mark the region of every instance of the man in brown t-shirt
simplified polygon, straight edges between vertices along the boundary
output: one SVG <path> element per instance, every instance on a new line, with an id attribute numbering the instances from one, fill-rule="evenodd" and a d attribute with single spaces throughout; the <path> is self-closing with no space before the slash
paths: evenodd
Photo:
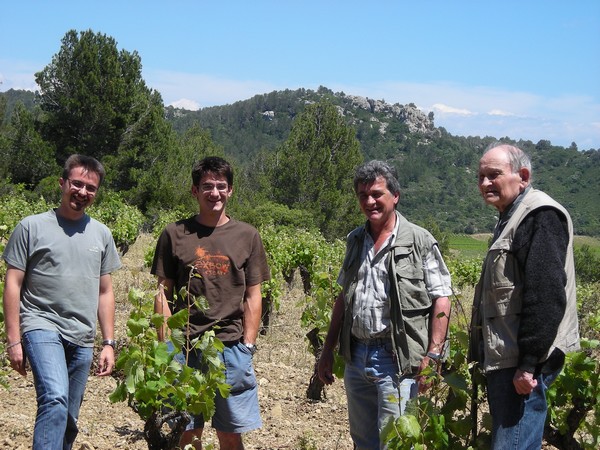
<path id="1" fill-rule="evenodd" d="M 227 383 L 232 386 L 229 397 L 224 399 L 217 393 L 215 414 L 212 419 L 212 425 L 216 429 L 221 448 L 243 449 L 241 433 L 261 427 L 258 403 L 257 385 L 252 363 L 252 356 L 255 351 L 262 306 L 261 283 L 270 279 L 270 274 L 263 245 L 257 230 L 248 224 L 231 219 L 225 212 L 227 202 L 232 195 L 233 183 L 233 170 L 228 162 L 218 157 L 207 157 L 195 164 L 192 173 L 193 184 L 191 190 L 199 205 L 199 214 L 168 225 L 159 237 L 151 272 L 158 277 L 159 292 L 155 301 L 155 311 L 167 317 L 183 308 L 187 308 L 187 299 L 173 296 L 186 286 L 192 296 L 204 296 L 209 304 L 208 310 L 202 311 L 194 307 L 191 312 L 189 338 L 194 338 L 211 329 L 226 346 L 222 356 L 226 366 Z M 204 419 L 200 416 L 193 417 L 180 442 L 181 448 L 190 443 L 200 448 Z M 199 355 L 195 352 L 189 354 L 189 366 L 197 366 Z M 158 338 L 165 339 L 164 329 L 160 329 Z M 190 270 L 201 277 L 190 277 Z"/>

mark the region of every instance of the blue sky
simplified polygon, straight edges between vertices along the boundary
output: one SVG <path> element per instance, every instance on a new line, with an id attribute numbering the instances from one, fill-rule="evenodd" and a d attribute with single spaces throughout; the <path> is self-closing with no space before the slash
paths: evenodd
<path id="1" fill-rule="evenodd" d="M 275 90 L 326 87 L 335 91 L 403 104 L 414 103 L 426 112 L 434 111 L 436 125 L 445 127 L 451 134 L 505 137 L 533 140 L 547 139 L 557 145 L 569 146 L 574 140 L 580 149 L 600 148 L 600 1 L 517 0 L 326 1 L 154 1 L 150 0 L 50 1 L 2 1 L 0 17 L 0 92 L 11 88 L 37 90 L 33 74 L 42 69 L 60 49 L 61 40 L 69 29 L 98 31 L 116 39 L 119 49 L 138 52 L 142 60 L 144 81 L 162 94 L 165 103 L 190 109 L 230 103 Z"/>

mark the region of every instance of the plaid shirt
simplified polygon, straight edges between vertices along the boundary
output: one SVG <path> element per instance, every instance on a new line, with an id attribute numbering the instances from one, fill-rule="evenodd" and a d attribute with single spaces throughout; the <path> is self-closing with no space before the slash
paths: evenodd
<path id="1" fill-rule="evenodd" d="M 360 255 L 361 262 L 358 274 L 358 283 L 354 294 L 352 335 L 359 339 L 364 339 L 386 337 L 390 335 L 390 313 L 388 264 L 390 246 L 395 239 L 398 232 L 398 222 L 396 228 L 377 253 L 375 253 L 374 242 L 367 232 Z M 433 245 L 423 261 L 424 276 L 428 294 L 431 299 L 450 296 L 452 292 L 450 275 L 437 245 Z M 343 286 L 344 276 L 343 270 L 338 276 L 338 283 Z"/>

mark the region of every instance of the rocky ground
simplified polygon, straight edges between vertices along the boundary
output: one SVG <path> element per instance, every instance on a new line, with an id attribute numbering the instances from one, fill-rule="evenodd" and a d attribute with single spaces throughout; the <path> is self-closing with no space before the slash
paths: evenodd
<path id="1" fill-rule="evenodd" d="M 255 354 L 255 369 L 260 386 L 259 398 L 263 422 L 263 428 L 246 434 L 244 438 L 246 449 L 265 450 L 269 449 L 344 450 L 352 449 L 352 443 L 348 433 L 346 405 L 343 383 L 339 380 L 326 390 L 326 400 L 319 402 L 308 401 L 305 392 L 313 370 L 314 358 L 308 350 L 307 343 L 300 325 L 301 301 L 303 297 L 300 282 L 293 284 L 286 293 L 280 309 L 272 319 L 269 333 L 258 338 L 259 351 Z M 125 403 L 111 404 L 108 397 L 117 384 L 115 379 L 90 376 L 79 421 L 80 431 L 74 450 L 106 450 L 119 449 L 140 450 L 148 448 L 142 435 L 143 421 Z M 32 433 L 35 417 L 35 393 L 30 373 L 25 379 L 13 371 L 9 376 L 9 389 L 0 388 L 0 449 L 23 450 L 31 448 Z M 149 288 L 153 287 L 153 277 L 142 267 L 143 255 L 152 242 L 150 236 L 141 236 L 123 258 L 124 267 L 114 275 L 114 285 L 117 298 L 116 339 L 125 339 L 125 325 L 129 312 L 125 294 L 130 286 Z M 204 442 L 218 447 L 216 436 L 211 428 L 207 426 Z"/>

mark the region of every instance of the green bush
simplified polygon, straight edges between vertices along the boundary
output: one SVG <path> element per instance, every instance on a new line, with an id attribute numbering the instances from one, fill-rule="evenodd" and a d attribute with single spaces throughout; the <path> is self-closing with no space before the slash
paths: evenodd
<path id="1" fill-rule="evenodd" d="M 31 199 L 22 186 L 15 186 L 14 191 L 6 194 L 0 198 L 0 241 L 8 238 L 18 223 L 25 217 L 33 214 L 37 214 L 48 210 L 52 207 L 41 197 Z"/>
<path id="2" fill-rule="evenodd" d="M 126 204 L 118 193 L 109 191 L 104 193 L 98 203 L 89 208 L 88 212 L 90 216 L 103 223 L 111 230 L 115 243 L 120 250 L 125 253 L 130 245 L 136 240 L 142 228 L 144 221 L 144 217 L 137 207 Z"/>
<path id="3" fill-rule="evenodd" d="M 473 286 L 477 284 L 482 270 L 482 259 L 467 259 L 447 258 L 446 261 L 448 268 L 451 274 L 452 283 L 454 287 L 462 288 L 466 286 Z"/>
<path id="4" fill-rule="evenodd" d="M 596 256 L 589 245 L 585 244 L 580 247 L 576 247 L 574 250 L 575 268 L 578 280 L 585 282 L 600 282 L 600 257 Z"/>
<path id="5" fill-rule="evenodd" d="M 168 449 L 175 448 L 191 414 L 202 414 L 207 420 L 214 414 L 216 392 L 226 398 L 229 394 L 230 387 L 226 382 L 223 363 L 217 355 L 224 350 L 224 345 L 215 335 L 214 331 L 206 332 L 199 338 L 188 341 L 186 337 L 189 326 L 189 310 L 193 304 L 201 308 L 207 305 L 204 298 L 192 298 L 182 290 L 181 295 L 188 298 L 188 307 L 170 316 L 166 322 L 174 348 L 171 352 L 166 343 L 158 340 L 157 330 L 165 325 L 164 316 L 153 312 L 154 293 L 131 289 L 128 297 L 132 307 L 127 326 L 127 341 L 119 353 L 115 368 L 122 373 L 110 398 L 111 402 L 127 402 L 145 422 L 144 435 L 150 449 Z M 193 348 L 201 351 L 204 370 L 200 371 L 179 363 L 173 358 L 180 352 L 189 353 Z M 168 423 L 174 424 L 169 430 Z"/>

